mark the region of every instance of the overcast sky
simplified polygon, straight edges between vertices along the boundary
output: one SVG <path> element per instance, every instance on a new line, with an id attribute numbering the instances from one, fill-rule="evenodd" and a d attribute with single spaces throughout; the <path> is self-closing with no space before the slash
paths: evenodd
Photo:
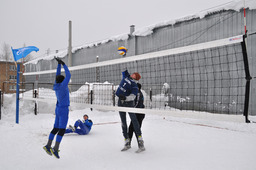
<path id="1" fill-rule="evenodd" d="M 0 53 L 2 53 L 2 47 L 4 42 L 15 48 L 23 47 L 24 42 L 28 46 L 36 46 L 41 50 L 37 53 L 33 52 L 33 56 L 40 56 L 46 53 L 48 48 L 53 51 L 68 48 L 68 21 L 72 20 L 72 46 L 79 46 L 93 42 L 97 42 L 120 34 L 129 33 L 129 29 L 130 25 L 135 25 L 135 29 L 142 28 L 159 22 L 177 19 L 190 15 L 195 14 L 201 11 L 224 4 L 232 0 L 179 0 L 175 1 L 171 0 L 129 0 L 125 1 L 117 0 L 0 0 Z"/>

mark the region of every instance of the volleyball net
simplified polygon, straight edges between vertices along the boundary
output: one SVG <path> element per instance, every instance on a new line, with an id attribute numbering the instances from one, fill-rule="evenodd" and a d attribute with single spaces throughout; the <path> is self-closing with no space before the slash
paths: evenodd
<path id="1" fill-rule="evenodd" d="M 149 53 L 128 57 L 121 57 L 117 59 L 88 64 L 69 67 L 72 76 L 69 84 L 71 104 L 81 104 L 85 107 L 108 110 L 129 111 L 140 113 L 144 113 L 160 111 L 168 111 L 173 109 L 202 111 L 214 113 L 237 114 L 243 114 L 248 117 L 248 105 L 249 97 L 248 88 L 250 84 L 248 82 L 250 76 L 249 72 L 247 55 L 243 35 L 198 44 L 177 48 Z M 142 86 L 142 92 L 144 96 L 145 109 L 142 109 L 117 107 L 117 99 L 115 92 L 121 80 L 122 72 L 127 69 L 129 73 L 138 72 L 142 78 L 138 81 Z M 46 101 L 56 101 L 55 95 L 52 89 L 55 78 L 56 70 L 47 70 L 38 72 L 27 72 L 23 74 L 26 76 L 26 91 L 23 95 L 23 99 Z M 36 99 L 34 94 L 35 88 L 37 91 Z"/>

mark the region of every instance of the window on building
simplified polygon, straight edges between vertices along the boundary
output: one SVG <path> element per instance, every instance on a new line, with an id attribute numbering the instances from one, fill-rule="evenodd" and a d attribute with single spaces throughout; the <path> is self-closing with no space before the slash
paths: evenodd
<path id="1" fill-rule="evenodd" d="M 14 75 L 10 75 L 9 78 L 11 80 L 16 80 L 17 78 L 18 77 Z"/>
<path id="2" fill-rule="evenodd" d="M 10 85 L 9 88 L 9 90 L 16 90 L 16 85 Z"/>
<path id="3" fill-rule="evenodd" d="M 16 71 L 16 66 L 14 65 L 9 65 L 9 70 L 12 71 Z"/>

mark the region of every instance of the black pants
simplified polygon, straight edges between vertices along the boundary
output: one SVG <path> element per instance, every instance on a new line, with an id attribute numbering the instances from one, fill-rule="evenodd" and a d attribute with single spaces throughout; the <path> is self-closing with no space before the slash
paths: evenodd
<path id="1" fill-rule="evenodd" d="M 121 120 L 121 122 L 122 132 L 125 139 L 129 138 L 128 132 L 128 128 L 126 118 L 126 112 L 124 112 L 120 111 L 119 113 Z M 133 129 L 136 135 L 137 136 L 141 136 L 141 133 L 140 126 L 135 113 L 128 112 L 130 118 L 133 125 Z M 134 101 L 122 102 L 119 98 L 118 102 L 118 106 L 123 107 L 134 107 Z"/>
<path id="2" fill-rule="evenodd" d="M 135 114 L 139 123 L 140 128 L 141 128 L 143 119 L 145 118 L 145 114 Z M 134 130 L 134 128 L 132 122 L 130 122 L 128 133 L 130 139 L 132 139 L 133 134 Z M 137 137 L 135 134 L 136 138 L 137 138 Z"/>

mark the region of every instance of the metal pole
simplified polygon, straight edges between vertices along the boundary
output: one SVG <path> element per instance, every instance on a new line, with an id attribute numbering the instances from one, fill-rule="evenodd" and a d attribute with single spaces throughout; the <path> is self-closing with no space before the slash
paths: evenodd
<path id="1" fill-rule="evenodd" d="M 90 103 L 92 106 L 93 102 L 93 91 L 92 89 L 90 93 L 91 97 Z M 94 108 L 90 108 L 92 112 L 93 109 Z"/>
<path id="2" fill-rule="evenodd" d="M 96 67 L 96 82 L 99 82 L 100 80 L 100 78 L 99 67 Z M 99 60 L 99 56 L 96 56 L 96 61 L 98 64 Z"/>
<path id="3" fill-rule="evenodd" d="M 134 55 L 137 55 L 137 36 L 132 34 L 135 32 L 135 25 L 131 25 L 130 28 L 130 35 L 131 37 L 134 36 Z"/>
<path id="4" fill-rule="evenodd" d="M 113 90 L 113 106 L 115 106 L 115 90 Z"/>
<path id="5" fill-rule="evenodd" d="M 37 98 L 38 96 L 38 88 L 39 90 L 38 85 L 38 74 L 36 77 L 36 80 L 33 84 L 33 88 L 34 96 L 32 97 Z M 38 102 L 36 100 L 35 103 L 34 114 L 37 115 L 38 106 Z"/>
<path id="6" fill-rule="evenodd" d="M 20 68 L 20 64 L 17 64 L 17 76 L 16 91 L 16 123 L 19 124 L 19 76 Z"/>
<path id="7" fill-rule="evenodd" d="M 243 55 L 244 64 L 246 84 L 245 89 L 245 94 L 244 107 L 244 111 L 243 115 L 245 116 L 245 121 L 246 123 L 250 123 L 250 120 L 248 119 L 249 113 L 248 114 L 249 107 L 250 91 L 250 82 L 252 78 L 250 74 L 250 72 L 248 58 L 246 44 L 246 35 L 244 35 L 243 38 L 243 42 L 241 42 Z"/>
<path id="8" fill-rule="evenodd" d="M 68 48 L 68 65 L 70 68 L 73 64 L 72 63 L 72 21 L 69 21 L 69 33 Z M 71 85 L 70 84 L 68 87 L 71 93 L 72 89 Z M 72 78 L 71 77 L 70 82 L 72 82 Z"/>
<path id="9" fill-rule="evenodd" d="M 152 89 L 150 87 L 150 107 L 152 110 Z"/>
<path id="10" fill-rule="evenodd" d="M 37 102 L 35 102 L 34 114 L 37 115 Z M 34 98 L 37 98 L 37 90 L 34 90 Z"/>
<path id="11" fill-rule="evenodd" d="M 5 87 L 5 83 L 7 82 L 3 82 L 3 86 L 2 99 L 1 103 L 2 102 L 1 104 L 3 105 L 4 99 Z"/>
<path id="12" fill-rule="evenodd" d="M 69 40 L 68 44 L 69 42 L 68 49 L 68 66 L 71 67 L 72 65 L 72 21 L 69 21 Z"/>
<path id="13" fill-rule="evenodd" d="M 243 8 L 244 16 L 244 33 L 246 34 L 247 33 L 246 22 L 246 13 L 245 4 L 245 0 L 244 1 L 244 10 Z"/>

